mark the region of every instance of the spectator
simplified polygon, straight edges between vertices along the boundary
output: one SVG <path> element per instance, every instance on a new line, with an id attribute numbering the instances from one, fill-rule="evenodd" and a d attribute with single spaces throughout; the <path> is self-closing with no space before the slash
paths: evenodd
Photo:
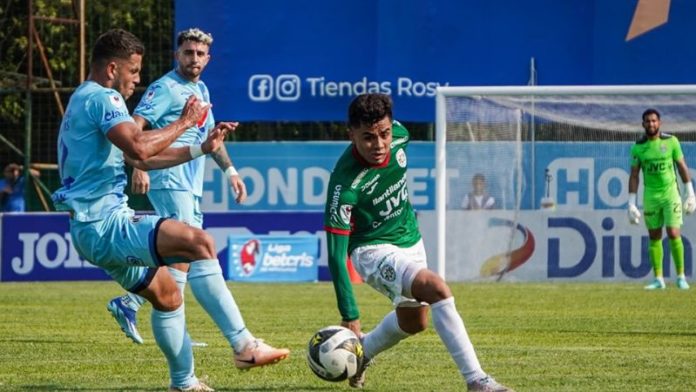
<path id="1" fill-rule="evenodd" d="M 23 167 L 15 163 L 10 163 L 3 170 L 4 178 L 0 179 L 0 212 L 21 212 L 25 211 L 25 202 L 24 198 L 25 178 L 23 175 Z M 33 169 L 30 169 L 33 176 L 38 176 L 39 172 Z"/>
<path id="2" fill-rule="evenodd" d="M 496 208 L 496 202 L 494 197 L 487 193 L 486 180 L 484 174 L 478 173 L 473 176 L 472 183 L 473 191 L 465 195 L 462 203 L 462 207 L 467 210 L 492 209 Z"/>

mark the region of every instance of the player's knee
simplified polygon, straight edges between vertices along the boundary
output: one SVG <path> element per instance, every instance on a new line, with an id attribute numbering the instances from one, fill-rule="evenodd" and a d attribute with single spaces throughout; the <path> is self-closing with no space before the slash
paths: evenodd
<path id="1" fill-rule="evenodd" d="M 179 290 L 175 284 L 174 289 L 163 290 L 157 294 L 156 300 L 152 303 L 154 308 L 160 311 L 168 312 L 173 311 L 179 308 L 183 303 L 183 299 Z"/>
<path id="2" fill-rule="evenodd" d="M 402 314 L 398 314 L 398 320 L 399 328 L 405 332 L 409 334 L 416 334 L 422 332 L 426 329 L 428 324 L 427 311 L 427 307 L 423 307 L 420 312 L 410 312 Z"/>
<path id="3" fill-rule="evenodd" d="M 414 282 L 412 289 L 413 295 L 416 300 L 430 304 L 432 304 L 448 298 L 452 296 L 450 288 L 440 276 L 429 270 L 423 270 L 423 272 L 419 274 Z"/>
<path id="4" fill-rule="evenodd" d="M 192 229 L 190 233 L 190 239 L 189 243 L 193 247 L 192 251 L 194 260 L 208 259 L 212 259 L 216 257 L 215 247 L 213 238 L 211 236 L 201 229 Z"/>

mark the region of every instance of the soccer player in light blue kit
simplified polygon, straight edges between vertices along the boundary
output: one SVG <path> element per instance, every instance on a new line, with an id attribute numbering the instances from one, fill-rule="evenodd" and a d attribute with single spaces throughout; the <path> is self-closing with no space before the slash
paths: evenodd
<path id="1" fill-rule="evenodd" d="M 194 295 L 198 301 L 211 315 L 234 351 L 235 366 L 244 369 L 274 363 L 288 356 L 288 349 L 276 349 L 255 338 L 246 327 L 238 307 L 228 289 L 224 280 L 218 279 L 221 269 L 216 259 L 190 264 L 175 264 L 168 267 L 183 294 L 188 275 Z M 179 117 L 188 96 L 194 95 L 203 102 L 210 103 L 208 89 L 199 78 L 209 59 L 209 48 L 212 43 L 212 37 L 199 29 L 189 29 L 179 33 L 177 39 L 177 67 L 150 85 L 134 112 L 134 121 L 143 129 L 165 127 Z M 160 170 L 151 171 L 151 182 L 146 173 L 135 168 L 133 176 L 133 192 L 147 194 L 158 215 L 178 220 L 197 228 L 202 228 L 202 214 L 200 208 L 203 185 L 205 158 L 201 157 L 180 165 Z M 137 329 L 135 314 L 144 302 L 143 298 L 132 292 L 110 300 L 107 307 L 128 337 L 138 344 L 143 342 Z M 214 127 L 213 112 L 209 109 L 195 126 L 190 128 L 175 141 L 173 146 L 186 146 L 200 144 Z M 246 190 L 225 149 L 222 148 L 210 154 L 227 176 L 238 201 L 242 202 L 246 196 Z"/>
<path id="2" fill-rule="evenodd" d="M 129 114 L 124 101 L 132 94 L 139 80 L 144 47 L 136 37 L 125 30 L 115 29 L 100 35 L 93 48 L 88 79 L 78 87 L 71 97 L 61 124 L 58 143 L 58 156 L 61 186 L 52 197 L 57 210 L 69 212 L 72 242 L 81 256 L 103 269 L 125 289 L 145 297 L 153 306 L 151 321 L 155 341 L 167 359 L 170 378 L 170 391 L 213 391 L 195 376 L 191 343 L 185 328 L 185 314 L 180 290 L 166 265 L 178 262 L 196 263 L 216 259 L 214 241 L 206 232 L 178 221 L 157 216 L 136 216 L 128 206 L 124 191 L 127 181 L 124 164 L 128 163 L 143 170 L 162 168 L 185 162 L 222 147 L 226 133 L 236 127 L 231 123 L 220 123 L 202 144 L 180 147 L 169 147 L 184 131 L 195 125 L 208 109 L 209 105 L 201 102 L 193 95 L 189 97 L 178 119 L 162 129 L 143 132 Z"/>

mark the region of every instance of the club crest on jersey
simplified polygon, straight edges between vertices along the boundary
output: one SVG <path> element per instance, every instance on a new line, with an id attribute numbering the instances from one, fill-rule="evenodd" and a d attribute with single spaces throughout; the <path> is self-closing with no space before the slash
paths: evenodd
<path id="1" fill-rule="evenodd" d="M 110 95 L 110 100 L 113 106 L 117 108 L 120 108 L 124 106 L 124 104 L 123 100 L 120 96 L 114 95 Z"/>
<path id="2" fill-rule="evenodd" d="M 197 126 L 200 132 L 205 132 L 206 128 L 205 128 L 208 116 L 209 110 L 209 109 L 205 111 L 201 117 L 197 122 Z"/>
<path id="3" fill-rule="evenodd" d="M 347 225 L 350 224 L 350 219 L 352 210 L 352 206 L 350 205 L 341 205 L 339 209 L 339 216 L 342 222 L 343 223 Z"/>
<path id="4" fill-rule="evenodd" d="M 660 146 L 660 150 L 662 154 L 665 154 L 667 150 L 667 146 L 665 144 L 661 144 Z"/>
<path id="5" fill-rule="evenodd" d="M 379 266 L 380 274 L 383 279 L 389 282 L 394 282 L 396 279 L 396 272 L 393 266 L 389 265 L 390 264 L 383 263 L 383 264 Z"/>
<path id="6" fill-rule="evenodd" d="M 405 151 L 403 149 L 399 149 L 396 154 L 396 158 L 397 162 L 400 167 L 405 168 L 407 164 L 407 159 Z"/>

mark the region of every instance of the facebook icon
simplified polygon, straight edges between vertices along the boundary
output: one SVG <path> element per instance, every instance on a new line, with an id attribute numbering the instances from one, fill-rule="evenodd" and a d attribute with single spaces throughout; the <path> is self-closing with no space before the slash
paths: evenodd
<path id="1" fill-rule="evenodd" d="M 250 77 L 248 84 L 248 92 L 249 98 L 253 101 L 259 102 L 263 102 L 270 101 L 273 96 L 273 78 L 271 75 L 261 74 L 255 74 Z"/>

